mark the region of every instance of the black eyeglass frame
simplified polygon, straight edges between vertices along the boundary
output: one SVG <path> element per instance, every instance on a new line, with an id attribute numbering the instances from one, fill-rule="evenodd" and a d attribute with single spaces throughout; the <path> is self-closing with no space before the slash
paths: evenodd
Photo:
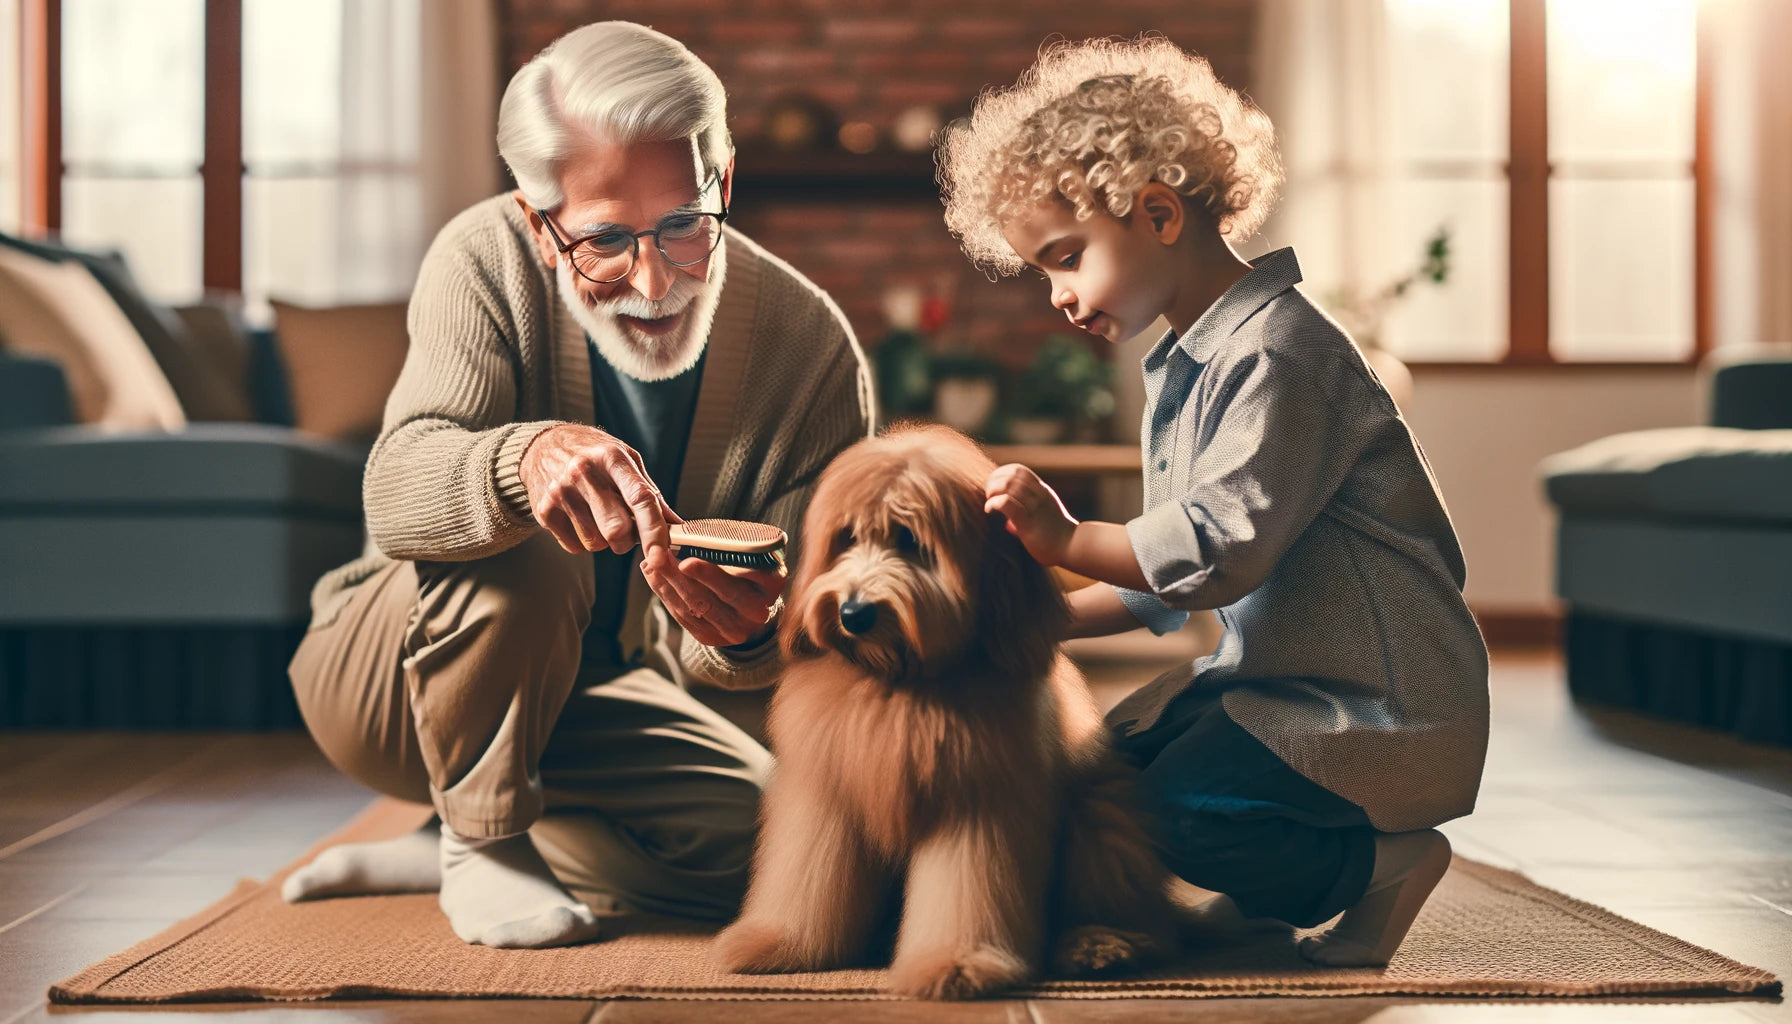
<path id="1" fill-rule="evenodd" d="M 682 215 L 715 217 L 717 222 L 717 242 L 704 256 L 692 261 L 681 263 L 671 257 L 664 248 L 660 238 L 661 225 L 657 223 L 654 228 L 630 234 L 629 264 L 622 274 L 603 281 L 586 274 L 571 254 L 578 246 L 599 237 L 623 232 L 609 231 L 595 233 L 564 241 L 547 210 L 535 210 L 547 228 L 559 254 L 565 257 L 579 275 L 594 284 L 610 284 L 626 279 L 633 270 L 639 259 L 639 242 L 642 237 L 652 236 L 655 248 L 670 266 L 682 268 L 694 266 L 709 258 L 720 244 L 721 230 L 729 215 L 728 203 L 724 200 L 720 212 L 694 211 Z M 711 185 L 720 182 L 720 172 L 714 172 L 699 190 L 699 198 L 708 191 Z"/>

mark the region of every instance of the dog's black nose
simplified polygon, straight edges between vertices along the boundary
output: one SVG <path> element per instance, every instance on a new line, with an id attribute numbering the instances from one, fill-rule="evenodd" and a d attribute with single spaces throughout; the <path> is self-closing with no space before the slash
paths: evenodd
<path id="1" fill-rule="evenodd" d="M 843 628 L 852 635 L 861 635 L 868 632 L 875 626 L 877 615 L 876 605 L 854 599 L 846 602 L 841 606 L 840 617 Z"/>

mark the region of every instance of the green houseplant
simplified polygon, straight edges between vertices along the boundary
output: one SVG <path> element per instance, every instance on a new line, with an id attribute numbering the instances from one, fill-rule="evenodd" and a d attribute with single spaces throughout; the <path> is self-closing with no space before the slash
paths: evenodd
<path id="1" fill-rule="evenodd" d="M 1066 433 L 1079 440 L 1094 439 L 1099 423 L 1114 412 L 1113 367 L 1094 353 L 1089 346 L 1066 334 L 1047 335 L 1027 367 L 1011 381 L 1007 413 L 1009 437 L 1018 443 L 1051 443 L 1063 440 Z"/>

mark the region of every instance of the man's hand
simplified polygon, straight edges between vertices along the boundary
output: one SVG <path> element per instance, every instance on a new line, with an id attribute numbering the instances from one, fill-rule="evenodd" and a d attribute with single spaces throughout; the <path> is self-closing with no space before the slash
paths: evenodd
<path id="1" fill-rule="evenodd" d="M 560 424 L 539 434 L 526 449 L 518 469 L 536 521 L 551 533 L 565 550 L 573 553 L 607 550 L 620 554 L 630 551 L 638 541 L 644 547 L 644 558 L 669 549 L 668 523 L 681 523 L 646 472 L 639 454 L 620 440 L 595 427 L 579 424 Z"/>
<path id="2" fill-rule="evenodd" d="M 1056 493 L 1029 468 L 1019 464 L 1006 464 L 995 469 L 987 479 L 985 512 L 1001 513 L 1005 518 L 1007 531 L 1018 537 L 1031 555 L 1042 564 L 1049 566 L 1061 565 L 1064 561 L 1077 526 L 1077 520 L 1070 516 Z"/>
<path id="3" fill-rule="evenodd" d="M 676 561 L 667 548 L 661 548 L 649 553 L 640 566 L 649 586 L 658 595 L 674 619 L 697 641 L 711 647 L 735 646 L 768 636 L 772 611 L 788 578 L 784 566 L 771 571 L 721 567 L 695 557 Z"/>

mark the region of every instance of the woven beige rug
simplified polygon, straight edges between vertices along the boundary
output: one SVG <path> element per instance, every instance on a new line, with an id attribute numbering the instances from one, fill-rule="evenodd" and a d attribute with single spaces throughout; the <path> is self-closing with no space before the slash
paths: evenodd
<path id="1" fill-rule="evenodd" d="M 56 1003 L 129 1003 L 183 1000 L 308 1000 L 373 996 L 763 999 L 884 999 L 881 970 L 858 970 L 775 976 L 728 975 L 716 972 L 707 959 L 708 932 L 661 921 L 617 918 L 607 941 L 562 950 L 510 951 L 465 945 L 453 935 L 430 895 L 349 898 L 288 906 L 277 895 L 285 870 L 265 884 L 242 882 L 233 894 L 199 914 L 51 988 Z M 1780 988 L 1776 977 L 1533 884 L 1522 876 L 1458 857 L 1392 964 L 1385 969 L 1319 969 L 1303 963 L 1285 935 L 1254 938 L 1249 944 L 1193 952 L 1175 968 L 1114 981 L 1044 983 L 1011 996 L 1081 999 L 1296 995 L 1588 996 L 1675 993 L 1771 994 Z M 424 809 L 382 800 L 319 845 L 396 836 L 422 823 Z"/>

